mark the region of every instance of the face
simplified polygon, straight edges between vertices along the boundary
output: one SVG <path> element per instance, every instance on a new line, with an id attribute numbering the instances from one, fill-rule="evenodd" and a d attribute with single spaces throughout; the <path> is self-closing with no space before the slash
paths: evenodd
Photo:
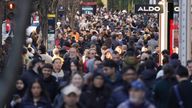
<path id="1" fill-rule="evenodd" d="M 189 63 L 187 66 L 189 73 L 190 76 L 192 73 L 192 63 Z"/>
<path id="2" fill-rule="evenodd" d="M 72 62 L 70 66 L 72 66 L 70 68 L 72 72 L 77 72 L 77 66 Z"/>
<path id="3" fill-rule="evenodd" d="M 44 79 L 45 78 L 49 78 L 51 76 L 52 70 L 52 69 L 47 68 L 43 68 L 42 71 Z"/>
<path id="4" fill-rule="evenodd" d="M 113 68 L 108 67 L 104 67 L 103 70 L 105 75 L 109 76 L 113 75 L 114 72 L 115 74 L 115 69 Z"/>
<path id="5" fill-rule="evenodd" d="M 77 50 L 75 48 L 71 48 L 69 51 L 69 54 L 70 58 L 76 58 L 77 56 Z"/>
<path id="6" fill-rule="evenodd" d="M 53 66 L 54 69 L 61 70 L 62 66 L 63 65 L 61 60 L 59 59 L 58 59 L 54 61 Z"/>
<path id="7" fill-rule="evenodd" d="M 82 88 L 81 87 L 83 83 L 83 79 L 82 78 L 79 74 L 75 74 L 72 79 L 71 83 L 78 88 Z"/>
<path id="8" fill-rule="evenodd" d="M 37 83 L 33 83 L 31 90 L 33 97 L 40 97 L 41 95 L 42 89 L 39 83 L 35 82 Z"/>
<path id="9" fill-rule="evenodd" d="M 23 90 L 24 88 L 24 84 L 22 80 L 17 80 L 16 84 L 16 88 L 19 90 Z"/>
<path id="10" fill-rule="evenodd" d="M 102 76 L 97 76 L 96 78 L 95 76 L 93 83 L 96 88 L 101 88 L 104 84 L 104 80 Z"/>
<path id="11" fill-rule="evenodd" d="M 108 59 L 112 59 L 112 56 L 110 52 L 107 52 L 106 55 L 107 60 Z"/>
<path id="12" fill-rule="evenodd" d="M 131 89 L 129 93 L 130 98 L 129 96 L 131 102 L 135 104 L 141 104 L 144 100 L 145 96 L 145 92 L 141 90 Z"/>
<path id="13" fill-rule="evenodd" d="M 90 50 L 89 55 L 90 59 L 94 58 L 96 55 L 97 54 L 95 50 Z"/>
<path id="14" fill-rule="evenodd" d="M 77 104 L 79 98 L 80 97 L 73 93 L 71 94 L 67 95 L 69 96 L 64 96 L 64 103 L 68 106 L 73 106 Z"/>
<path id="15" fill-rule="evenodd" d="M 129 83 L 130 83 L 135 80 L 137 79 L 137 75 L 135 71 L 130 69 L 128 70 L 126 70 L 128 71 L 123 74 L 123 80 Z"/>
<path id="16" fill-rule="evenodd" d="M 95 61 L 94 64 L 94 70 L 98 69 L 98 66 L 103 62 L 99 61 Z"/>
<path id="17" fill-rule="evenodd" d="M 113 60 L 116 62 L 120 61 L 120 55 L 118 54 L 113 54 Z"/>

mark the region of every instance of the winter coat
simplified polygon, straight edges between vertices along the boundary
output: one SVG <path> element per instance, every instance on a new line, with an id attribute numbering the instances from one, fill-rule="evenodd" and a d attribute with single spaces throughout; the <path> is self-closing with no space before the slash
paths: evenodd
<path id="1" fill-rule="evenodd" d="M 45 88 L 45 89 L 48 93 L 50 97 L 52 100 L 52 102 L 55 97 L 57 93 L 58 89 L 58 83 L 56 82 L 56 78 L 53 76 L 48 77 L 50 78 L 43 79 L 43 84 Z"/>
<path id="2" fill-rule="evenodd" d="M 137 107 L 132 104 L 129 100 L 126 100 L 126 101 L 120 104 L 117 108 L 156 108 L 154 105 L 147 101 L 145 101 L 142 105 L 138 106 Z"/>
<path id="3" fill-rule="evenodd" d="M 24 82 L 26 85 L 27 86 L 31 85 L 36 79 L 42 80 L 42 75 L 40 73 L 38 74 L 31 69 L 29 70 L 26 72 L 25 71 L 21 77 Z"/>
<path id="4" fill-rule="evenodd" d="M 160 80 L 155 84 L 154 88 L 153 93 L 154 91 L 154 97 L 156 104 L 157 108 L 168 108 L 168 102 L 169 92 L 172 86 L 176 84 L 176 78 L 175 80 L 167 79 L 166 80 L 165 78 Z"/>
<path id="5" fill-rule="evenodd" d="M 113 91 L 113 92 L 109 100 L 106 108 L 117 108 L 117 106 L 123 102 L 128 99 L 128 90 L 126 90 L 124 86 L 120 86 L 122 87 L 119 87 Z"/>
<path id="6" fill-rule="evenodd" d="M 116 77 L 115 81 L 112 81 L 109 76 L 106 76 L 105 79 L 107 85 L 113 90 L 116 88 L 121 86 L 122 85 L 122 81 L 121 76 L 120 74 L 116 72 Z"/>
<path id="7" fill-rule="evenodd" d="M 21 103 L 20 108 L 52 108 L 51 103 L 48 101 L 49 100 L 44 97 L 42 97 L 37 103 L 37 105 L 35 105 L 32 98 L 24 98 Z"/>
<path id="8" fill-rule="evenodd" d="M 83 93 L 81 96 L 80 100 L 83 105 L 87 108 L 106 108 L 107 103 L 109 98 L 111 94 L 109 87 L 103 86 L 105 87 L 99 88 L 97 88 L 93 86 L 84 92 Z"/>
<path id="9" fill-rule="evenodd" d="M 192 84 L 189 80 L 185 80 L 181 82 L 178 84 L 178 89 L 181 99 L 182 99 L 184 108 L 192 108 L 192 101 L 191 103 L 192 97 L 192 91 L 191 93 L 192 89 Z M 180 108 L 180 106 L 178 104 L 179 102 L 176 96 L 176 94 L 173 88 L 174 87 L 172 87 L 169 94 L 171 95 L 169 95 L 168 108 Z"/>

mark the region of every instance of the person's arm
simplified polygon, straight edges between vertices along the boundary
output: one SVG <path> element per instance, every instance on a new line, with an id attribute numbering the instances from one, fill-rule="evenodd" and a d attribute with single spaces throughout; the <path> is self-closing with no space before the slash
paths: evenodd
<path id="1" fill-rule="evenodd" d="M 177 97 L 176 96 L 173 88 L 172 87 L 169 93 L 168 103 L 168 107 L 166 108 L 179 108 L 178 105 Z"/>

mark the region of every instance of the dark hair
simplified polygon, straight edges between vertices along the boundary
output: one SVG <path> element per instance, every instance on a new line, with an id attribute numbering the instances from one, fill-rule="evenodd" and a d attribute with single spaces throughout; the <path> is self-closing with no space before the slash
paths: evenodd
<path id="1" fill-rule="evenodd" d="M 162 53 L 164 55 L 169 55 L 169 51 L 167 50 L 163 50 Z"/>
<path id="2" fill-rule="evenodd" d="M 101 61 L 102 62 L 101 58 L 99 56 L 95 56 L 95 60 L 93 61 Z"/>
<path id="3" fill-rule="evenodd" d="M 108 59 L 106 59 L 103 63 L 104 68 L 105 67 L 108 67 L 113 68 L 114 67 L 115 69 L 116 65 L 115 61 Z"/>
<path id="4" fill-rule="evenodd" d="M 44 88 L 43 84 L 42 83 L 39 79 L 35 79 L 29 86 L 25 96 L 24 99 L 32 99 L 33 97 L 31 90 L 34 83 L 38 83 L 40 86 L 42 90 L 41 91 L 41 92 L 40 96 L 46 98 L 44 99 L 48 99 L 49 102 L 50 100 L 47 94 L 45 89 Z"/>
<path id="5" fill-rule="evenodd" d="M 164 77 L 165 76 L 167 78 L 173 77 L 174 73 L 174 69 L 171 65 L 167 64 L 163 66 Z"/>
<path id="6" fill-rule="evenodd" d="M 131 66 L 126 66 L 125 68 L 124 66 L 122 73 L 123 71 L 123 74 L 127 72 L 129 70 L 133 70 L 136 74 L 136 70 L 135 67 Z"/>
<path id="7" fill-rule="evenodd" d="M 120 54 L 116 51 L 114 51 L 113 54 L 118 55 L 116 54 Z"/>
<path id="8" fill-rule="evenodd" d="M 188 69 L 185 67 L 181 65 L 179 66 L 178 66 L 176 70 L 176 74 L 181 77 L 188 77 L 189 73 L 188 74 Z"/>
<path id="9" fill-rule="evenodd" d="M 52 69 L 53 69 L 53 65 L 48 63 L 44 64 L 45 65 L 41 68 L 43 69 L 45 68 Z"/>
<path id="10" fill-rule="evenodd" d="M 76 60 L 72 59 L 70 62 L 70 66 L 72 62 L 73 64 L 74 62 L 74 64 L 77 68 L 78 71 L 80 71 L 80 64 L 78 60 Z"/>
<path id="11" fill-rule="evenodd" d="M 41 52 L 41 54 L 46 54 L 46 46 L 44 45 L 40 45 L 39 49 Z"/>
<path id="12" fill-rule="evenodd" d="M 179 57 L 177 53 L 173 53 L 171 56 L 171 59 L 179 59 Z"/>
<path id="13" fill-rule="evenodd" d="M 188 60 L 187 63 L 187 67 L 191 62 L 192 64 L 192 60 Z"/>
<path id="14" fill-rule="evenodd" d="M 168 56 L 164 56 L 163 61 L 162 59 L 163 64 L 165 64 L 169 63 L 169 57 Z"/>

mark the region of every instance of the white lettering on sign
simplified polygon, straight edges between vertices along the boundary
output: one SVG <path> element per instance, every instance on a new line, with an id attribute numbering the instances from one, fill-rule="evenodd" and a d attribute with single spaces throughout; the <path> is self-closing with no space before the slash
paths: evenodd
<path id="1" fill-rule="evenodd" d="M 174 7 L 174 11 L 177 12 L 179 12 L 179 5 L 178 7 Z"/>
<path id="2" fill-rule="evenodd" d="M 147 7 L 139 7 L 138 12 L 142 12 L 140 11 L 147 12 L 153 12 L 153 11 L 157 12 L 161 11 L 161 8 L 159 6 L 153 7 L 154 6 L 151 6 Z"/>

